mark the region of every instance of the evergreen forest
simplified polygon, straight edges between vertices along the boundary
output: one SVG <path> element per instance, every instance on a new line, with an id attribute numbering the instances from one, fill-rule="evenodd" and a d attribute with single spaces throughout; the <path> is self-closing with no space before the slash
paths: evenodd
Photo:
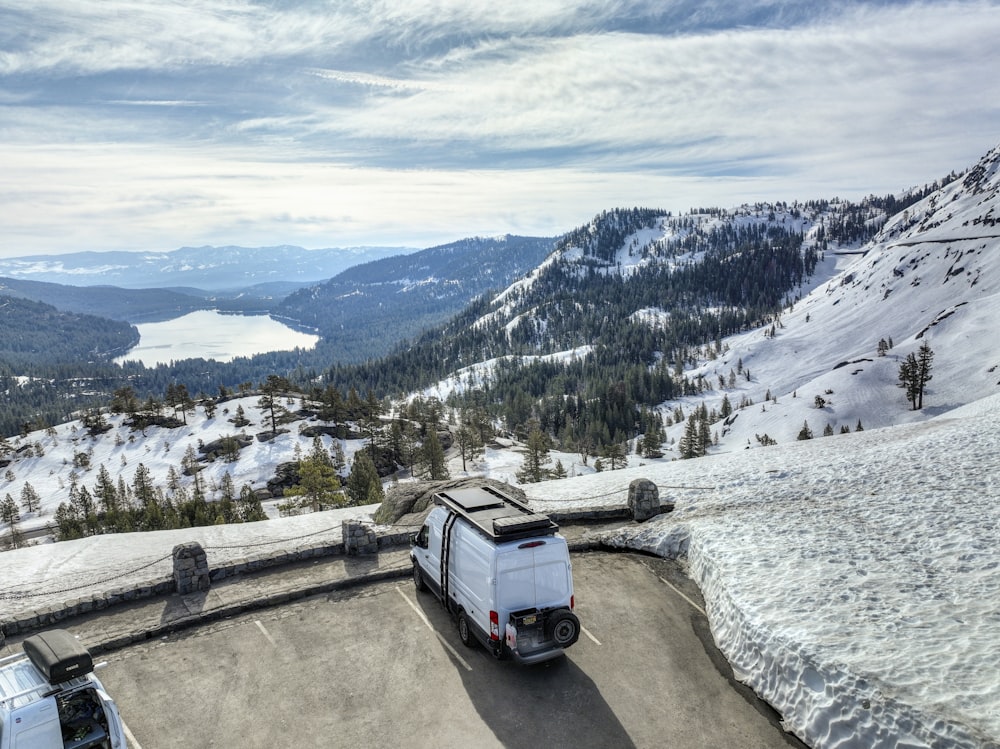
<path id="1" fill-rule="evenodd" d="M 366 292 L 355 296 L 353 309 L 333 301 L 356 283 L 378 286 L 378 271 L 370 264 L 352 269 L 323 285 L 289 295 L 281 320 L 323 328 L 321 342 L 313 349 L 269 353 L 225 363 L 196 359 L 151 367 L 132 362 L 119 367 L 109 360 L 135 343 L 136 328 L 125 323 L 60 311 L 36 302 L 3 296 L 4 327 L 0 335 L 0 386 L 5 394 L 0 433 L 7 436 L 65 421 L 74 414 L 108 405 L 113 391 L 127 385 L 141 398 L 161 399 L 169 387 L 181 385 L 197 400 L 280 376 L 305 393 L 316 387 L 368 394 L 380 400 L 416 392 L 465 367 L 495 359 L 492 375 L 453 392 L 447 403 L 460 412 L 478 411 L 499 427 L 524 436 L 538 427 L 561 449 L 599 450 L 654 430 L 650 409 L 683 393 L 695 393 L 711 384 L 685 379 L 684 370 L 696 353 L 719 353 L 723 337 L 774 321 L 784 306 L 795 301 L 799 288 L 830 244 L 859 246 L 878 232 L 889 217 L 941 186 L 935 182 L 902 198 L 872 196 L 856 204 L 841 200 L 749 205 L 738 211 L 698 208 L 681 217 L 647 207 L 607 211 L 555 241 L 539 239 L 470 240 L 434 250 L 432 272 L 459 267 L 462 284 L 473 284 L 478 295 L 455 311 L 456 299 L 439 292 L 413 296 L 401 295 L 398 279 L 413 271 L 404 264 L 390 290 L 395 305 Z M 665 239 L 632 242 L 660 223 L 672 230 Z M 506 264 L 488 263 L 501 246 L 513 254 Z M 535 268 L 529 282 L 510 284 L 526 267 Z M 807 244 L 802 229 L 809 222 L 818 227 Z M 559 352 L 576 352 L 557 361 L 544 357 Z M 389 261 L 412 264 L 415 255 Z"/>

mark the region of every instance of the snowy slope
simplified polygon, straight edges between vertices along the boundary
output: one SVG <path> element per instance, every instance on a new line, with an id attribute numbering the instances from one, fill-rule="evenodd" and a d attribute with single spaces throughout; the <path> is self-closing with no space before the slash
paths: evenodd
<path id="1" fill-rule="evenodd" d="M 857 254 L 829 254 L 797 303 L 776 320 L 772 337 L 766 328 L 725 339 L 722 356 L 702 360 L 687 376 L 705 375 L 713 390 L 681 403 L 687 413 L 704 398 L 710 406 L 753 399 L 733 420 L 708 458 L 646 461 L 633 454 L 627 470 L 601 473 L 561 455 L 572 478 L 524 487 L 541 510 L 625 502 L 630 480 L 649 477 L 676 502 L 676 512 L 607 541 L 683 559 L 704 593 L 713 635 L 738 675 L 780 711 L 788 728 L 815 747 L 1000 748 L 1000 623 L 995 604 L 1000 598 L 1000 429 L 1000 235 L 993 220 L 1000 211 L 1000 148 L 956 180 L 887 222 L 883 232 Z M 141 460 L 159 479 L 201 429 L 152 431 L 144 442 L 89 444 L 68 425 L 26 441 L 42 441 L 45 455 L 16 463 L 14 480 L 0 481 L 0 492 L 13 492 L 27 479 L 53 503 L 66 489 L 74 451 L 92 450 L 92 462 L 118 466 L 127 482 Z M 0 577 L 2 589 L 58 589 L 54 575 L 102 577 L 122 570 L 131 555 L 140 561 L 170 552 L 178 531 L 100 539 L 38 547 L 3 554 Z M 213 477 L 232 469 L 236 483 L 261 482 L 303 439 L 293 434 L 255 446 L 235 466 L 213 465 Z M 897 382 L 899 362 L 926 340 L 936 355 L 923 411 L 911 411 Z M 319 515 L 196 532 L 211 546 L 216 533 L 280 539 L 337 526 L 331 515 Z M 521 460 L 515 451 L 490 449 L 476 472 L 512 481 Z M 638 247 L 654 245 L 668 229 L 665 224 L 627 240 L 617 267 L 646 261 Z M 484 362 L 425 392 L 441 396 L 490 375 Z M 515 299 L 531 278 L 498 299 L 497 317 L 522 314 Z M 826 424 L 852 433 L 797 442 L 804 421 L 818 437 Z M 210 426 L 220 434 L 235 432 L 221 413 Z M 743 372 L 732 387 L 717 383 L 742 363 Z M 884 357 L 876 350 L 882 337 L 894 344 Z M 765 433 L 778 443 L 764 449 L 756 438 Z M 261 418 L 251 399 L 244 407 L 256 422 Z M 684 429 L 679 424 L 668 433 L 675 441 Z"/>
<path id="2" fill-rule="evenodd" d="M 632 455 L 632 468 L 525 486 L 529 499 L 542 511 L 625 503 L 632 479 L 652 479 L 677 506 L 672 514 L 606 537 L 606 542 L 686 560 L 691 575 L 702 589 L 714 637 L 738 674 L 782 714 L 786 727 L 815 747 L 996 749 L 1000 745 L 999 624 L 995 602 L 1000 599 L 1000 502 L 999 395 L 919 423 L 683 461 L 642 461 Z M 294 548 L 305 541 L 338 537 L 341 516 L 370 517 L 372 506 L 249 524 L 98 537 L 5 552 L 0 565 L 0 595 L 5 611 L 19 605 L 40 606 L 62 600 L 59 590 L 93 582 L 121 586 L 169 574 L 169 553 L 177 542 L 196 540 L 213 549 L 213 564 L 250 553 L 270 541 L 273 549 Z M 519 464 L 515 452 L 490 450 L 484 473 L 509 479 Z M 5 597 L 11 592 L 33 592 L 29 603 Z"/>
<path id="3" fill-rule="evenodd" d="M 22 451 L 10 465 L 0 471 L 0 497 L 9 494 L 19 503 L 24 486 L 28 483 L 41 497 L 41 513 L 22 513 L 19 529 L 27 531 L 47 525 L 61 502 L 69 502 L 72 483 L 93 489 L 100 466 L 105 466 L 116 485 L 120 479 L 130 486 L 140 463 L 148 470 L 155 485 L 165 486 L 171 468 L 182 475 L 182 459 L 189 450 L 200 456 L 200 447 L 221 438 L 242 435 L 251 436 L 271 430 L 267 415 L 259 406 L 257 395 L 228 400 L 219 406 L 213 418 L 207 418 L 200 407 L 188 415 L 188 424 L 175 428 L 151 426 L 139 433 L 125 425 L 125 417 L 118 415 L 108 417 L 111 430 L 91 437 L 78 420 L 11 440 L 12 447 Z M 312 447 L 312 438 L 301 435 L 298 427 L 305 422 L 295 422 L 278 428 L 285 431 L 266 441 L 254 439 L 240 451 L 238 460 L 230 463 L 220 459 L 205 464 L 199 474 L 208 500 L 217 498 L 224 476 L 229 474 L 237 493 L 246 483 L 254 489 L 264 488 L 280 463 L 296 460 L 296 450 L 305 455 Z M 341 445 L 348 462 L 361 444 L 361 440 L 342 440 Z M 239 428 L 231 422 L 240 407 L 251 423 Z M 320 438 L 328 451 L 333 445 L 332 438 L 325 435 Z M 278 516 L 273 502 L 264 504 L 270 516 Z M 182 478 L 182 484 L 192 489 L 192 478 Z M 86 456 L 86 467 L 80 467 L 80 456 Z"/>
<path id="4" fill-rule="evenodd" d="M 813 747 L 1000 747 L 1000 620 L 995 603 L 1000 599 L 1000 509 L 996 500 L 1000 495 L 1000 396 L 993 396 L 921 423 L 629 470 L 624 475 L 650 477 L 678 502 L 674 514 L 616 535 L 613 542 L 670 557 L 683 556 L 705 596 L 714 638 L 733 666 L 735 673 L 781 712 L 786 726 Z M 596 477 L 576 480 L 579 494 L 601 492 Z M 601 473 L 604 482 L 625 478 Z"/>
<path id="5" fill-rule="evenodd" d="M 773 338 L 766 327 L 726 340 L 728 350 L 716 360 L 705 360 L 687 373 L 690 378 L 702 373 L 715 388 L 704 396 L 709 408 L 720 406 L 725 395 L 734 407 L 746 397 L 755 404 L 740 411 L 729 429 L 719 428 L 721 451 L 760 447 L 757 436 L 766 434 L 780 443 L 795 440 L 805 422 L 818 437 L 826 426 L 855 428 L 860 421 L 864 429 L 918 421 L 1000 391 L 1000 342 L 996 336 L 1000 319 L 1000 229 L 992 221 L 1000 212 L 1000 148 L 993 150 L 962 177 L 893 218 L 860 255 L 829 256 L 814 281 L 823 281 L 778 319 Z M 926 341 L 934 352 L 933 373 L 921 412 L 911 411 L 898 381 L 899 364 Z M 740 376 L 734 389 L 717 387 L 719 374 L 725 378 L 742 363 L 751 379 Z M 894 344 L 885 357 L 877 354 L 881 338 Z M 684 430 L 679 425 L 670 433 L 676 440 Z M 823 408 L 816 408 L 816 395 L 827 401 Z M 688 400 L 686 412 L 701 399 Z"/>

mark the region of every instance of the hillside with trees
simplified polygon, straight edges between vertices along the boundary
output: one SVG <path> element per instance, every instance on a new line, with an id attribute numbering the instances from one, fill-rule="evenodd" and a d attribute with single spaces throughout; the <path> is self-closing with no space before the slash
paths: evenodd
<path id="1" fill-rule="evenodd" d="M 395 345 L 443 323 L 481 294 L 502 289 L 535 267 L 552 251 L 554 239 L 506 235 L 498 238 L 471 238 L 410 254 L 373 261 L 348 269 L 326 282 L 291 294 L 275 309 L 275 317 L 289 323 L 319 332 L 339 363 L 351 364 L 388 354 Z"/>
<path id="2" fill-rule="evenodd" d="M 0 357 L 0 377 L 8 399 L 0 419 L 0 433 L 7 435 L 64 421 L 74 412 L 104 405 L 116 388 L 131 386 L 141 398 L 160 398 L 169 385 L 183 384 L 195 398 L 259 382 L 274 373 L 307 390 L 316 383 L 391 398 L 424 389 L 464 367 L 494 360 L 493 375 L 475 386 L 457 390 L 452 403 L 464 409 L 470 397 L 497 422 L 519 432 L 541 423 L 557 444 L 598 447 L 640 434 L 651 424 L 651 408 L 673 397 L 706 388 L 705 378 L 683 374 L 701 350 L 719 350 L 721 338 L 770 322 L 784 306 L 793 303 L 803 282 L 826 252 L 857 252 L 865 238 L 877 234 L 894 211 L 903 211 L 934 192 L 938 182 L 900 196 L 871 197 L 857 203 L 835 200 L 693 209 L 678 217 L 653 208 L 607 210 L 560 239 L 514 237 L 476 238 L 352 268 L 324 284 L 293 292 L 279 308 L 283 321 L 323 332 L 315 349 L 273 352 L 222 363 L 195 358 L 149 368 L 135 361 L 121 367 L 91 353 L 117 351 L 113 344 L 125 329 L 85 324 L 86 332 L 47 334 L 34 319 Z M 111 341 L 88 343 L 100 330 L 119 330 Z"/>
<path id="3" fill-rule="evenodd" d="M 49 304 L 0 295 L 0 360 L 11 373 L 25 372 L 36 364 L 58 360 L 84 364 L 107 361 L 122 354 L 138 343 L 139 335 L 135 327 L 126 323 L 90 315 L 62 312 Z"/>

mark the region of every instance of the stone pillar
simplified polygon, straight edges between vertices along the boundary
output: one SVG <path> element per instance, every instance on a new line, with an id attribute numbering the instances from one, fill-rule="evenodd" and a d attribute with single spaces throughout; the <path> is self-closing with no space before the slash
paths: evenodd
<path id="1" fill-rule="evenodd" d="M 635 520 L 641 522 L 660 514 L 660 504 L 657 485 L 648 479 L 636 479 L 631 482 L 629 487 L 628 506 Z"/>
<path id="2" fill-rule="evenodd" d="M 377 554 L 378 550 L 377 538 L 374 530 L 365 526 L 356 520 L 344 520 L 342 524 L 345 555 L 362 555 Z"/>
<path id="3" fill-rule="evenodd" d="M 173 575 L 177 593 L 183 595 L 189 594 L 197 591 L 208 591 L 211 583 L 206 553 L 197 541 L 176 545 L 173 550 Z"/>

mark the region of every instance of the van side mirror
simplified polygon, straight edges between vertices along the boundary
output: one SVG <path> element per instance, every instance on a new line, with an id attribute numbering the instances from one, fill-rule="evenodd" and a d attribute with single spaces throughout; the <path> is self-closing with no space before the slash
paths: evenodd
<path id="1" fill-rule="evenodd" d="M 411 546 L 414 546 L 426 549 L 428 548 L 428 531 L 427 526 L 423 526 L 418 534 L 411 534 L 410 539 Z"/>

